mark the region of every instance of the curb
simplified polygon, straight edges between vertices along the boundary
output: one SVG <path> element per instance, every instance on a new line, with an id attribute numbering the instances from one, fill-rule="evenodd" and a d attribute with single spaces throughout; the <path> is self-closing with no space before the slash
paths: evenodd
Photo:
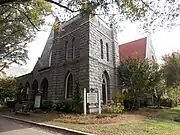
<path id="1" fill-rule="evenodd" d="M 55 131 L 56 132 L 58 132 L 65 135 L 94 135 L 96 134 L 92 134 L 79 131 L 67 128 L 56 126 L 42 123 L 38 123 L 33 121 L 25 120 L 14 117 L 9 116 L 5 115 L 0 115 L 0 117 L 1 117 L 17 121 L 25 123 L 36 126 L 43 128 L 44 128 Z"/>

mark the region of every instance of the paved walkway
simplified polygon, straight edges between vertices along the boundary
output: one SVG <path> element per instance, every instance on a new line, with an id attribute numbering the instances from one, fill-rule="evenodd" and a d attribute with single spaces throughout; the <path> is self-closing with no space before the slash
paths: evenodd
<path id="1" fill-rule="evenodd" d="M 42 130 L 39 128 L 38 128 L 27 126 L 17 123 L 14 121 L 3 118 L 0 117 L 0 135 L 62 135 L 62 134 L 51 132 L 50 132 L 46 130 Z"/>

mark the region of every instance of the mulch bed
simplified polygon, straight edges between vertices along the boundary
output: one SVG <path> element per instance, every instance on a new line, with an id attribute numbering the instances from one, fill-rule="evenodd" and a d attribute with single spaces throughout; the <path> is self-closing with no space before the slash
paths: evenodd
<path id="1" fill-rule="evenodd" d="M 115 117 L 111 118 L 111 117 L 107 115 L 107 117 L 103 118 L 97 118 L 94 116 L 79 116 L 81 117 L 76 116 L 66 115 L 60 116 L 56 119 L 52 120 L 55 122 L 69 123 L 76 124 L 107 124 L 119 122 L 119 121 L 129 119 L 134 119 L 135 117 L 134 115 L 128 114 L 120 114 Z"/>
<path id="2" fill-rule="evenodd" d="M 158 116 L 158 112 L 154 112 L 140 111 L 136 111 L 131 113 L 125 114 L 120 114 L 114 117 L 110 117 L 113 115 L 107 115 L 106 117 L 102 118 L 97 118 L 96 115 L 89 115 L 85 116 L 76 114 L 66 114 L 48 113 L 41 112 L 35 113 L 30 113 L 30 115 L 28 116 L 15 115 L 14 113 L 5 113 L 5 115 L 7 115 L 23 119 L 28 120 L 39 122 L 46 122 L 50 121 L 57 122 L 65 123 L 80 124 L 106 124 L 115 123 L 124 120 L 129 120 L 136 119 L 142 117 L 148 117 L 155 118 Z"/>

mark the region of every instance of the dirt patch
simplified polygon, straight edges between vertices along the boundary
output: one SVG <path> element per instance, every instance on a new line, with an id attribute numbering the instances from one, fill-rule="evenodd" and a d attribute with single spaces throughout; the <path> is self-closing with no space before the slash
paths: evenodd
<path id="1" fill-rule="evenodd" d="M 121 114 L 117 115 L 118 116 L 112 118 L 111 115 L 108 115 L 104 118 L 97 118 L 94 116 L 88 115 L 90 116 L 80 116 L 68 115 L 64 115 L 60 116 L 56 119 L 52 120 L 55 122 L 69 123 L 76 124 L 105 124 L 114 123 L 118 122 L 122 120 L 133 119 L 135 119 L 135 116 L 137 119 L 137 116 L 129 114 Z"/>
<path id="2" fill-rule="evenodd" d="M 158 116 L 158 112 L 139 111 L 136 111 L 131 113 L 125 114 L 119 114 L 112 118 L 113 114 L 106 114 L 105 113 L 106 117 L 99 118 L 95 117 L 98 115 L 87 115 L 87 116 L 75 114 L 66 114 L 48 113 L 42 112 L 34 113 L 30 113 L 30 115 L 28 116 L 14 115 L 14 113 L 5 113 L 3 114 L 7 115 L 22 119 L 29 120 L 37 122 L 41 122 L 41 123 L 50 121 L 55 122 L 65 123 L 80 124 L 105 124 L 116 123 L 125 120 L 139 119 L 143 117 L 148 117 L 155 118 Z"/>

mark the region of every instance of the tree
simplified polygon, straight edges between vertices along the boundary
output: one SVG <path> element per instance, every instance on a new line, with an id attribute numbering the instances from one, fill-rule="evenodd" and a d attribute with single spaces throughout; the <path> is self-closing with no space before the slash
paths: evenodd
<path id="1" fill-rule="evenodd" d="M 165 28 L 166 27 L 170 27 L 178 24 L 177 20 L 179 16 L 180 11 L 179 4 L 178 0 L 163 0 L 165 1 L 155 0 L 111 0 L 113 1 L 107 0 L 1 0 L 0 5 L 2 5 L 12 3 L 17 3 L 37 1 L 51 3 L 57 6 L 57 9 L 64 9 L 64 11 L 70 14 L 74 14 L 83 13 L 95 15 L 96 14 L 108 17 L 112 24 L 113 22 L 118 23 L 123 20 L 128 19 L 132 21 L 138 20 L 143 21 L 143 28 L 147 28 L 149 30 L 153 30 L 156 28 L 161 27 Z"/>
<path id="2" fill-rule="evenodd" d="M 127 91 L 127 95 L 130 100 L 132 100 L 132 109 L 136 109 L 137 106 L 140 101 L 141 98 L 142 100 L 145 96 L 146 98 L 146 94 L 152 95 L 153 92 L 154 94 L 154 89 L 157 84 L 158 84 L 162 77 L 158 64 L 152 61 L 146 60 L 133 59 L 129 59 L 124 62 L 122 62 L 118 69 L 119 75 L 120 85 L 121 83 L 122 89 L 123 89 Z"/>
<path id="3" fill-rule="evenodd" d="M 49 3 L 56 5 L 56 11 L 60 11 L 58 15 L 65 19 L 64 14 L 70 15 L 82 14 L 95 15 L 99 15 L 104 17 L 108 19 L 110 24 L 111 23 L 117 26 L 121 26 L 121 22 L 127 20 L 134 21 L 138 20 L 141 22 L 143 22 L 141 27 L 149 31 L 156 29 L 160 27 L 170 27 L 178 24 L 177 19 L 179 15 L 180 8 L 178 1 L 174 0 L 166 0 L 162 1 L 152 0 L 99 0 L 1 0 L 0 3 L 0 58 L 0 72 L 10 64 L 15 63 L 20 64 L 27 59 L 27 53 L 26 44 L 32 40 L 40 26 L 44 23 L 43 20 L 44 18 L 50 10 Z"/>
<path id="4" fill-rule="evenodd" d="M 164 72 L 164 75 L 167 86 L 169 87 L 174 86 L 172 87 L 176 86 L 174 85 L 179 86 L 175 84 L 179 84 L 180 78 L 180 52 L 176 51 L 178 52 L 173 52 L 170 54 L 164 55 L 162 59 L 164 63 L 163 62 L 162 68 Z"/>
<path id="5" fill-rule="evenodd" d="M 160 83 L 157 83 L 154 89 L 154 92 L 153 97 L 155 97 L 156 101 L 158 106 L 160 106 L 161 98 L 162 100 L 163 96 L 166 96 L 166 85 L 164 80 L 163 79 L 158 82 Z"/>
<path id="6" fill-rule="evenodd" d="M 0 80 L 0 100 L 2 100 L 7 97 L 11 98 L 15 98 L 16 94 L 17 94 L 19 89 L 18 88 L 19 85 L 16 79 L 11 77 L 1 77 Z"/>
<path id="7" fill-rule="evenodd" d="M 2 0 L 0 3 L 0 72 L 2 72 L 4 68 L 7 68 L 11 63 L 21 64 L 25 63 L 27 58 L 28 58 L 27 43 L 31 41 L 32 41 L 41 25 L 44 24 L 44 20 L 45 18 L 51 10 L 51 6 L 44 1 L 42 0 L 34 0 L 26 2 L 27 1 L 20 0 L 22 1 L 11 2 L 11 0 L 6 3 L 2 4 L 3 2 L 7 2 Z"/>
<path id="8" fill-rule="evenodd" d="M 80 103 L 82 100 L 82 93 L 79 83 L 77 81 L 76 86 L 76 87 L 73 94 L 73 99 L 76 103 Z"/>

